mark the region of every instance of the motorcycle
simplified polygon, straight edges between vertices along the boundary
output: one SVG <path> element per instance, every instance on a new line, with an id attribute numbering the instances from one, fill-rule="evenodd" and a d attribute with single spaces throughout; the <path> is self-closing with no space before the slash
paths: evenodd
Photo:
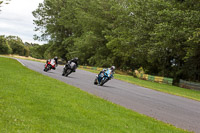
<path id="1" fill-rule="evenodd" d="M 44 68 L 45 73 L 46 72 L 52 69 L 56 70 L 55 69 L 55 65 L 52 65 L 50 60 L 48 60 L 45 65 Z"/>
<path id="2" fill-rule="evenodd" d="M 94 79 L 94 84 L 97 85 L 103 86 L 104 84 L 110 80 L 111 80 L 112 77 L 113 79 L 113 74 L 112 70 L 108 69 L 107 70 L 103 72 L 96 76 L 95 81 Z"/>
<path id="3" fill-rule="evenodd" d="M 73 71 L 74 73 L 77 67 L 75 63 L 73 62 L 69 63 L 69 62 L 64 66 L 62 76 L 66 76 L 66 77 L 72 73 Z"/>

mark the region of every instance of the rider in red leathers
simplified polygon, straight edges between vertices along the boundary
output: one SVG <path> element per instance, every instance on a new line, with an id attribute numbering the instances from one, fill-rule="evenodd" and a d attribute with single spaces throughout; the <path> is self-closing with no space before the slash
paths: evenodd
<path id="1" fill-rule="evenodd" d="M 52 59 L 47 60 L 46 62 L 45 69 L 49 63 L 51 65 L 51 69 L 54 69 L 55 70 L 58 65 L 58 60 L 57 56 Z"/>

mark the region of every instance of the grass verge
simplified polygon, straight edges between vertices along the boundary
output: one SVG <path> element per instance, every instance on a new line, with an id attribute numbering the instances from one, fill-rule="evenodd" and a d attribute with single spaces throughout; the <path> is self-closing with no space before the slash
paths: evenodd
<path id="1" fill-rule="evenodd" d="M 180 133 L 187 132 L 173 126 L 156 120 L 132 111 L 87 93 L 75 87 L 66 84 L 62 82 L 28 69 L 15 60 L 8 58 L 0 57 L 0 80 L 0 132 L 13 132 L 11 133 L 20 132 L 68 132 L 104 132 L 115 133 L 119 132 L 146 133 Z"/>
<path id="2" fill-rule="evenodd" d="M 126 75 L 115 74 L 114 77 L 116 79 L 118 79 L 124 81 L 140 86 L 147 88 L 148 88 L 159 91 L 174 95 L 180 96 L 195 100 L 200 101 L 200 91 L 196 90 L 187 89 L 175 86 L 164 84 L 162 84 L 158 83 L 145 80 L 143 80 L 136 78 L 132 76 Z M 96 70 L 92 70 L 80 68 L 80 69 L 88 71 L 95 73 L 99 73 L 100 72 Z"/>

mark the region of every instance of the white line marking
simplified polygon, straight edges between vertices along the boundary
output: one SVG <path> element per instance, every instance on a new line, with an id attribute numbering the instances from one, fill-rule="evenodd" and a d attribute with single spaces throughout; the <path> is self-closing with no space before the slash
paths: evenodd
<path id="1" fill-rule="evenodd" d="M 24 66 L 25 66 L 19 59 L 15 58 L 13 59 L 15 59 L 19 62 Z"/>

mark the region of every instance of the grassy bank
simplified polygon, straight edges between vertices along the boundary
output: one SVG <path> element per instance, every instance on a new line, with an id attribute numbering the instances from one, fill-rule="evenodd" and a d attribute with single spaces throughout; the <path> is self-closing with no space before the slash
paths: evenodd
<path id="1" fill-rule="evenodd" d="M 16 60 L 0 57 L 0 122 L 0 132 L 65 132 L 110 132 L 124 132 L 141 133 L 145 132 L 152 133 L 180 133 L 185 132 L 183 130 L 156 120 L 152 118 L 142 115 L 94 96 L 87 93 L 75 87 L 66 84 L 62 82 L 40 74 L 28 69 L 20 64 Z"/>
<path id="2" fill-rule="evenodd" d="M 200 91 L 196 90 L 187 89 L 175 86 L 164 84 L 162 84 L 154 82 L 144 80 L 136 78 L 132 76 L 126 75 L 115 74 L 114 77 L 116 79 L 122 80 L 133 84 L 148 88 L 163 92 L 175 95 L 184 97 L 199 101 L 200 101 Z M 80 68 L 83 70 L 89 71 L 94 73 L 98 73 L 100 72 L 96 70 L 92 70 Z"/>

